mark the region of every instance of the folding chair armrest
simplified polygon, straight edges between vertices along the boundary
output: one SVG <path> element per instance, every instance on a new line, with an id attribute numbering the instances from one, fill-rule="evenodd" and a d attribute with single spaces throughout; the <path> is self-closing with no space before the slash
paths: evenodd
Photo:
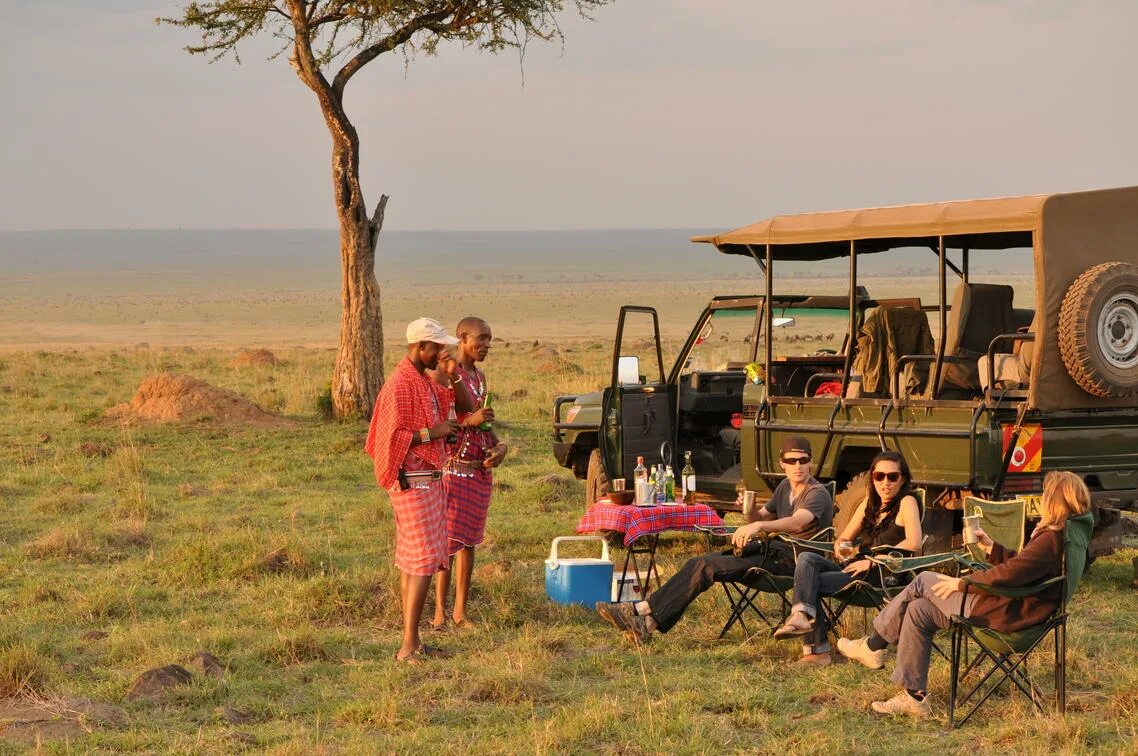
<path id="1" fill-rule="evenodd" d="M 972 582 L 968 575 L 960 579 L 975 590 L 979 590 L 999 596 L 1013 598 L 1021 598 L 1035 595 L 1053 586 L 1063 583 L 1067 579 L 1063 574 L 1028 586 L 993 586 L 985 584 L 977 584 Z"/>
<path id="2" fill-rule="evenodd" d="M 962 567 L 972 571 L 978 571 L 986 569 L 993 566 L 986 562 L 974 559 L 970 554 L 956 552 L 954 556 L 955 561 Z"/>
<path id="3" fill-rule="evenodd" d="M 880 565 L 890 572 L 895 574 L 926 569 L 945 563 L 956 562 L 958 554 L 954 552 L 896 558 L 888 554 L 874 554 L 867 557 L 873 562 Z M 904 550 L 893 549 L 894 552 L 903 553 Z"/>
<path id="4" fill-rule="evenodd" d="M 777 534 L 777 538 L 789 544 L 794 548 L 796 553 L 801 549 L 824 554 L 828 554 L 833 553 L 834 545 L 832 541 L 828 540 L 813 540 L 796 538 L 783 534 Z"/>

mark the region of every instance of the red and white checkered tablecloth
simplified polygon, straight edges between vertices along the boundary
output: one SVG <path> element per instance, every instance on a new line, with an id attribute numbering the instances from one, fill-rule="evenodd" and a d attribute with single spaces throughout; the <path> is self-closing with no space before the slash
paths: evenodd
<path id="1" fill-rule="evenodd" d="M 724 526 L 724 521 L 706 504 L 639 506 L 633 505 L 617 506 L 605 499 L 600 499 L 590 506 L 579 522 L 576 529 L 579 534 L 605 530 L 624 533 L 624 546 L 630 546 L 638 537 L 669 531 L 696 531 L 698 526 L 707 527 Z"/>

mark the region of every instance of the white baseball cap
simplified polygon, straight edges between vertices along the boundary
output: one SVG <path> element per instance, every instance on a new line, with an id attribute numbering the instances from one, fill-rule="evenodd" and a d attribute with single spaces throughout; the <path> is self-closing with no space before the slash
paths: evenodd
<path id="1" fill-rule="evenodd" d="M 449 335 L 441 324 L 436 320 L 430 318 L 422 317 L 408 324 L 406 331 L 407 343 L 410 344 L 427 341 L 454 347 L 460 343 L 459 339 Z"/>

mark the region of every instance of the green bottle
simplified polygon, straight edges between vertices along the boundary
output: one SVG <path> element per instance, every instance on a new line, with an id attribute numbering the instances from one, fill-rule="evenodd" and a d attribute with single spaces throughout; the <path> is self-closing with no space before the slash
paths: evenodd
<path id="1" fill-rule="evenodd" d="M 490 408 L 491 406 L 492 395 L 490 392 L 486 392 L 483 402 L 483 408 Z M 490 431 L 492 427 L 491 423 L 487 421 L 480 424 L 479 426 L 479 430 L 486 431 Z"/>

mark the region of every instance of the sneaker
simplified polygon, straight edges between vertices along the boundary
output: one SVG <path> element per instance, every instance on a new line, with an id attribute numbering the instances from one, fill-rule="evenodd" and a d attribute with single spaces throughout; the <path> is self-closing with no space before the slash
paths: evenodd
<path id="1" fill-rule="evenodd" d="M 873 711 L 882 714 L 902 714 L 922 718 L 931 716 L 931 709 L 927 695 L 924 700 L 919 701 L 914 698 L 906 691 L 902 690 L 889 700 L 872 702 L 871 707 Z"/>
<path id="2" fill-rule="evenodd" d="M 644 617 L 638 614 L 633 604 L 626 602 L 619 603 L 597 602 L 595 608 L 600 616 L 626 635 L 631 640 L 638 645 L 646 643 L 650 640 L 651 632 L 648 628 Z"/>
<path id="3" fill-rule="evenodd" d="M 887 649 L 876 651 L 870 649 L 867 642 L 868 638 L 864 637 L 856 640 L 841 638 L 837 639 L 837 649 L 843 656 L 856 661 L 871 669 L 880 669 L 884 667 Z"/>

